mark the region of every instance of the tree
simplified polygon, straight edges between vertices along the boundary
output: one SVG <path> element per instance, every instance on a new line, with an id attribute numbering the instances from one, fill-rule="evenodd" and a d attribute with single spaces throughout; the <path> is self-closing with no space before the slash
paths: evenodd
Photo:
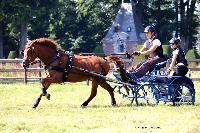
<path id="1" fill-rule="evenodd" d="M 0 51 L 1 55 L 0 58 L 5 57 L 7 57 L 9 51 L 11 50 L 15 50 L 17 48 L 13 49 L 13 48 L 15 41 L 13 40 L 16 36 L 14 32 L 13 25 L 12 26 L 12 22 L 14 19 L 15 21 L 14 16 L 15 9 L 11 8 L 12 3 L 13 5 L 12 1 L 10 1 L 2 0 L 0 3 Z"/>
<path id="2" fill-rule="evenodd" d="M 3 26 L 2 25 L 3 21 L 1 19 L 0 24 L 0 58 L 3 58 L 3 34 L 2 29 L 3 31 Z"/>
<path id="3" fill-rule="evenodd" d="M 172 6 L 171 5 L 171 1 L 167 0 L 153 0 L 155 1 L 149 0 L 138 0 L 136 5 L 138 9 L 141 13 L 141 18 L 144 28 L 145 26 L 154 24 L 158 35 L 160 39 L 163 43 L 168 43 L 168 42 L 172 36 L 172 31 L 174 30 L 175 26 L 174 22 L 175 16 L 175 11 L 174 11 Z"/>
<path id="4" fill-rule="evenodd" d="M 195 12 L 196 4 L 198 2 L 200 2 L 199 0 L 153 0 L 155 1 L 149 0 L 135 0 L 138 6 L 142 12 L 142 18 L 144 26 L 154 23 L 155 25 L 161 40 L 165 43 L 168 43 L 168 40 L 172 37 L 172 33 L 175 29 L 176 33 L 176 37 L 180 36 L 184 50 L 187 52 L 187 50 L 192 48 L 195 44 L 196 39 L 193 35 L 197 34 L 197 28 L 199 24 L 199 20 L 197 19 L 197 15 L 193 12 Z"/>
<path id="5" fill-rule="evenodd" d="M 193 45 L 194 47 L 194 43 L 196 40 L 193 36 L 198 32 L 196 31 L 195 31 L 198 25 L 198 23 L 196 19 L 196 15 L 194 13 L 196 7 L 195 7 L 197 0 L 179 0 L 179 11 L 181 11 L 177 14 L 180 14 L 180 20 L 179 24 L 180 28 L 180 35 L 182 43 L 183 46 L 185 51 L 188 51 L 188 49 L 192 49 Z"/>
<path id="6" fill-rule="evenodd" d="M 82 27 L 79 31 L 79 35 L 83 35 L 83 40 L 85 40 L 85 43 L 80 44 L 80 47 L 85 49 L 82 49 L 83 52 L 92 52 L 95 47 L 100 44 L 103 37 L 104 37 L 108 30 L 110 26 L 113 19 L 114 19 L 115 15 L 118 10 L 120 5 L 117 0 L 113 0 L 112 2 L 108 2 L 107 0 L 91 0 L 87 1 L 83 0 L 77 0 L 77 4 L 76 2 L 77 8 L 77 14 L 79 19 L 79 23 L 78 24 Z"/>
<path id="7" fill-rule="evenodd" d="M 5 29 L 6 18 L 7 18 L 9 14 L 7 12 L 5 6 L 6 8 L 7 1 L 3 0 L 0 2 L 0 58 L 3 58 L 4 56 L 4 51 L 3 46 L 4 40 L 3 42 L 4 38 L 3 40 L 4 36 L 4 31 L 6 28 Z"/>
<path id="8" fill-rule="evenodd" d="M 53 39 L 61 45 L 66 50 L 74 50 L 75 53 L 84 52 L 92 52 L 96 46 L 101 45 L 101 40 L 106 34 L 121 4 L 121 0 L 114 0 L 110 1 L 104 0 L 65 0 L 49 0 L 47 5 L 45 1 L 37 0 L 33 1 L 29 0 L 25 1 L 17 0 L 7 1 L 9 0 L 0 0 L 0 57 L 8 55 L 9 51 L 15 50 L 24 47 L 28 35 L 30 40 L 42 37 L 47 37 Z M 198 0 L 134 0 L 134 4 L 136 4 L 136 12 L 140 12 L 142 22 L 144 27 L 150 24 L 156 24 L 156 28 L 160 37 L 163 42 L 168 42 L 172 35 L 172 31 L 175 30 L 179 33 L 184 44 L 189 44 L 187 49 L 190 49 L 194 44 L 195 39 L 193 35 L 197 33 L 195 30 L 199 21 L 194 13 L 195 9 L 194 5 Z M 182 16 L 180 20 L 178 16 Z M 4 48 L 4 54 L 2 51 Z"/>

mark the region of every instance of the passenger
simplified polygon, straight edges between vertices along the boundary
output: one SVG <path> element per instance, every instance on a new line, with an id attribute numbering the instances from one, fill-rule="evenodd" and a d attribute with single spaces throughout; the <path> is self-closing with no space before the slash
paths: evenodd
<path id="1" fill-rule="evenodd" d="M 185 54 L 183 50 L 180 46 L 180 40 L 176 38 L 172 38 L 169 42 L 171 47 L 173 50 L 172 56 L 172 60 L 170 65 L 167 70 L 168 74 L 169 74 L 171 70 L 172 70 L 175 65 L 176 65 L 176 68 L 174 74 L 173 72 L 173 76 L 184 76 L 186 75 L 188 71 L 188 67 L 186 66 L 188 66 L 187 61 L 185 57 Z"/>
<path id="2" fill-rule="evenodd" d="M 128 77 L 132 79 L 132 80 L 136 80 L 136 79 L 141 77 L 145 75 L 148 71 L 152 70 L 152 66 L 153 67 L 158 63 L 162 61 L 164 57 L 163 52 L 162 45 L 159 39 L 156 38 L 156 34 L 154 26 L 147 26 L 144 31 L 146 34 L 147 39 L 142 48 L 138 51 L 136 51 L 131 54 L 127 53 L 127 57 L 129 58 L 133 55 L 148 55 L 148 59 L 147 59 L 144 61 L 143 61 L 134 67 L 130 70 L 129 71 Z"/>

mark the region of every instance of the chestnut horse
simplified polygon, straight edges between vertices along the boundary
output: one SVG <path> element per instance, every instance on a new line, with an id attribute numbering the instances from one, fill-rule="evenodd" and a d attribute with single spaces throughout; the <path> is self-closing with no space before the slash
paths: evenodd
<path id="1" fill-rule="evenodd" d="M 115 90 L 107 83 L 105 79 L 99 77 L 88 72 L 87 71 L 89 71 L 97 73 L 102 75 L 105 76 L 107 75 L 110 69 L 109 61 L 101 57 L 93 56 L 82 56 L 76 55 L 72 57 L 69 54 L 62 50 L 60 46 L 55 42 L 54 41 L 47 38 L 40 38 L 30 41 L 28 41 L 23 52 L 23 60 L 22 64 L 24 68 L 26 68 L 32 63 L 33 63 L 36 58 L 38 58 L 44 63 L 46 76 L 41 82 L 42 86 L 42 92 L 37 99 L 33 106 L 34 109 L 38 106 L 42 96 L 46 96 L 46 98 L 50 100 L 50 94 L 47 93 L 47 89 L 48 89 L 51 83 L 74 82 L 78 82 L 85 81 L 91 79 L 92 83 L 91 93 L 88 99 L 84 102 L 83 102 L 82 106 L 87 106 L 90 101 L 95 97 L 97 93 L 97 89 L 98 85 L 99 85 L 106 90 L 107 90 L 110 95 L 111 99 L 111 103 L 112 105 L 116 105 L 116 103 L 113 91 Z M 88 70 L 86 71 L 80 70 L 82 69 L 86 70 Z"/>

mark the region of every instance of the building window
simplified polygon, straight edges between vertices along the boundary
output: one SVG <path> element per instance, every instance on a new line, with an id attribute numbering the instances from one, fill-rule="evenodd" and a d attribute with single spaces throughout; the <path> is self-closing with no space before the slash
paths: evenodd
<path id="1" fill-rule="evenodd" d="M 131 31 L 131 27 L 127 27 L 127 32 L 130 32 Z"/>

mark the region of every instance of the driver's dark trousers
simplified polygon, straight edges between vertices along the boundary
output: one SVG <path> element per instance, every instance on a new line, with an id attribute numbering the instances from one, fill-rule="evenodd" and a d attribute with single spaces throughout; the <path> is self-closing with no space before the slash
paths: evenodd
<path id="1" fill-rule="evenodd" d="M 150 58 L 142 62 L 137 65 L 136 66 L 135 68 L 131 70 L 128 76 L 133 80 L 137 80 L 135 79 L 140 78 L 143 76 L 148 72 L 153 69 L 151 68 L 154 67 L 157 63 L 161 62 L 163 58 L 157 57 L 153 57 L 155 58 Z"/>

